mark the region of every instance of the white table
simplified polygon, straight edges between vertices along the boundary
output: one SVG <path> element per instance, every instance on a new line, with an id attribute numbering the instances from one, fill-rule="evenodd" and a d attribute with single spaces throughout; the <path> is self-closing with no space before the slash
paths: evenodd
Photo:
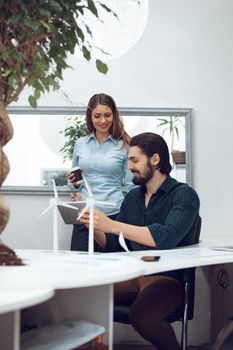
<path id="1" fill-rule="evenodd" d="M 11 301 L 5 297 L 0 304 L 0 310 L 5 313 L 2 317 L 6 321 L 6 312 L 15 310 L 41 302 L 43 303 L 34 307 L 28 314 L 32 323 L 42 326 L 48 323 L 54 324 L 63 320 L 78 319 L 83 319 L 105 326 L 105 343 L 109 343 L 109 349 L 112 349 L 113 334 L 113 283 L 131 279 L 140 275 L 145 275 L 189 267 L 221 264 L 233 262 L 233 251 L 221 251 L 213 250 L 207 247 L 194 246 L 180 249 L 157 251 L 145 251 L 96 255 L 89 257 L 85 254 L 62 251 L 56 254 L 49 251 L 31 250 L 20 250 L 16 252 L 29 265 L 22 267 L 0 267 L 0 296 L 8 291 L 15 300 L 9 308 Z M 18 349 L 19 330 L 19 320 L 10 319 L 10 326 L 14 331 L 14 344 L 9 349 Z M 143 255 L 160 255 L 161 259 L 157 262 L 142 262 L 138 258 Z M 25 294 L 25 304 L 21 299 L 22 293 L 18 293 L 17 289 L 23 291 L 23 288 L 31 293 Z M 11 344 L 9 335 L 3 333 L 0 327 L 0 336 Z M 52 296 L 54 289 L 55 293 L 50 300 L 42 302 Z M 33 295 L 38 287 L 38 294 Z M 45 294 L 39 297 L 39 293 Z"/>
<path id="2" fill-rule="evenodd" d="M 20 282 L 18 278 L 11 280 L 10 279 L 6 281 L 0 277 L 1 284 L 0 289 L 0 345 L 1 349 L 19 349 L 20 333 L 20 309 L 32 306 L 45 301 L 52 297 L 54 293 L 53 289 L 47 285 L 39 284 L 41 285 L 30 283 L 29 281 L 21 280 Z M 7 272 L 12 267 L 4 267 L 3 269 Z"/>
<path id="3" fill-rule="evenodd" d="M 153 250 L 144 251 L 130 252 L 131 256 L 140 257 L 146 255 L 157 255 L 161 256 L 160 260 L 156 262 L 145 262 L 144 275 L 147 275 L 179 269 L 195 267 L 201 267 L 215 265 L 228 264 L 233 263 L 233 243 L 229 244 L 230 249 L 225 248 L 218 245 L 218 246 L 207 247 L 202 244 L 170 250 L 157 251 Z M 216 296 L 216 290 L 212 290 L 211 294 L 213 298 L 213 303 L 217 303 L 217 310 L 216 308 L 216 304 L 214 310 L 210 309 L 215 317 L 211 316 L 210 320 L 211 322 L 211 338 L 214 342 L 224 324 L 224 320 L 219 316 L 221 315 L 222 299 L 219 300 Z M 232 305 L 227 305 L 228 313 L 228 317 L 232 315 Z M 218 271 L 218 266 L 214 267 L 213 272 Z M 231 297 L 227 300 L 231 303 Z M 221 314 L 218 314 L 219 310 Z"/>
<path id="4" fill-rule="evenodd" d="M 113 283 L 130 279 L 143 274 L 143 263 L 139 260 L 133 257 L 125 256 L 109 256 L 108 254 L 96 255 L 90 257 L 86 254 L 62 251 L 55 254 L 50 251 L 32 250 L 19 250 L 15 252 L 29 265 L 24 266 L 10 267 L 0 267 L 0 279 L 1 283 L 0 292 L 0 297 L 2 287 L 12 295 L 16 292 L 15 299 L 19 302 L 12 306 L 11 311 L 28 306 L 33 305 L 29 300 L 29 296 L 24 295 L 28 302 L 24 304 L 20 304 L 20 298 L 17 292 L 17 287 L 25 284 L 27 290 L 31 284 L 34 286 L 46 286 L 52 292 L 54 289 L 54 295 L 50 300 L 43 303 L 30 309 L 27 315 L 30 322 L 40 327 L 49 324 L 59 323 L 64 320 L 71 320 L 76 319 L 90 321 L 105 327 L 105 343 L 109 343 L 109 349 L 112 350 L 113 336 Z M 7 349 L 19 349 L 19 319 L 15 321 L 11 319 L 9 324 L 14 333 L 14 342 L 12 346 L 9 334 L 5 334 L 0 327 L 0 338 L 11 344 Z M 37 302 L 41 302 L 45 300 L 38 298 Z M 6 313 L 2 320 L 6 320 Z M 48 298 L 53 294 L 47 295 Z"/>
<path id="5" fill-rule="evenodd" d="M 220 247 L 207 247 L 199 245 L 192 246 L 175 249 L 169 250 L 153 250 L 130 252 L 131 256 L 138 257 L 145 255 L 157 255 L 161 256 L 160 260 L 156 262 L 148 262 L 144 263 L 144 275 L 146 275 L 180 269 L 192 267 L 196 267 L 214 265 L 218 264 L 231 263 L 233 262 L 233 244 L 231 250 L 224 250 Z"/>

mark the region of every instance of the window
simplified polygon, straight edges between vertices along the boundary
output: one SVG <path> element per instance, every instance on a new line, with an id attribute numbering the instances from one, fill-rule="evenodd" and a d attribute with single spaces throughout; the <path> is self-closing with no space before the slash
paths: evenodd
<path id="1" fill-rule="evenodd" d="M 3 148 L 9 159 L 11 169 L 2 187 L 3 191 L 9 193 L 23 193 L 50 192 L 52 188 L 51 183 L 52 178 L 55 178 L 60 191 L 67 191 L 66 173 L 71 166 L 71 160 L 64 160 L 63 155 L 60 151 L 66 140 L 62 132 L 68 124 L 70 119 L 78 115 L 85 119 L 85 108 L 77 107 L 39 107 L 35 110 L 29 107 L 9 107 L 8 110 L 14 129 L 14 138 Z M 186 155 L 186 160 L 178 163 L 171 162 L 173 165 L 173 170 L 171 175 L 179 180 L 192 184 L 191 153 L 191 132 L 190 123 L 191 109 L 168 109 L 146 108 L 119 108 L 120 113 L 124 121 L 126 131 L 132 136 L 147 131 L 159 133 L 163 136 L 171 149 L 171 139 L 168 127 L 164 120 L 169 122 L 170 118 L 179 118 L 179 138 L 175 139 L 174 149 L 178 149 L 182 153 Z"/>

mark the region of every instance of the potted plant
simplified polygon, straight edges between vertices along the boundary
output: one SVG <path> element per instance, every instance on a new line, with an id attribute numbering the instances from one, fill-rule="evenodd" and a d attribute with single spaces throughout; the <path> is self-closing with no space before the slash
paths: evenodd
<path id="1" fill-rule="evenodd" d="M 76 115 L 78 116 L 70 116 L 66 117 L 67 123 L 67 124 L 64 130 L 60 131 L 60 133 L 64 134 L 66 140 L 63 146 L 60 150 L 61 153 L 63 153 L 63 160 L 71 160 L 73 155 L 73 152 L 76 140 L 81 137 L 87 135 L 88 131 L 86 125 L 84 117 L 80 115 Z"/>
<path id="2" fill-rule="evenodd" d="M 101 1 L 85 0 L 64 1 L 60 0 L 46 1 L 39 2 L 35 0 L 28 1 L 21 0 L 17 1 L 0 1 L 1 38 L 0 52 L 1 62 L 0 101 L 0 189 L 9 171 L 9 163 L 3 149 L 13 136 L 13 128 L 6 107 L 13 102 L 17 101 L 20 94 L 26 86 L 31 88 L 32 94 L 29 98 L 29 102 L 32 107 L 36 107 L 41 94 L 59 88 L 59 83 L 63 78 L 63 72 L 65 68 L 69 67 L 67 61 L 69 55 L 74 53 L 76 46 L 78 46 L 86 60 L 90 60 L 94 45 L 91 32 L 85 20 L 86 16 L 91 15 L 99 20 L 99 10 L 101 9 L 117 17 L 115 13 Z M 0 240 L 0 265 L 13 265 L 21 264 L 20 259 L 16 259 L 14 252 Z M 7 224 L 9 217 L 9 209 L 3 196 L 1 194 L 0 199 L 0 235 Z M 96 65 L 98 71 L 105 74 L 109 67 L 97 58 Z"/>
<path id="3" fill-rule="evenodd" d="M 177 116 L 168 116 L 170 117 L 158 118 L 158 119 L 160 123 L 156 126 L 163 129 L 162 134 L 163 136 L 166 132 L 170 134 L 170 151 L 172 156 L 173 162 L 173 163 L 178 164 L 185 164 L 186 162 L 186 156 L 185 151 L 183 151 L 175 150 L 174 147 L 175 139 L 179 140 L 179 133 L 180 127 L 184 127 L 184 122 L 181 117 Z"/>

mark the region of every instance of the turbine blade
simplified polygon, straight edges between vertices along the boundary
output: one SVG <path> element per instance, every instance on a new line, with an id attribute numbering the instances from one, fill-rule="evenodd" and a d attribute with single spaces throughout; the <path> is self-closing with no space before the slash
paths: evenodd
<path id="1" fill-rule="evenodd" d="M 55 181 L 56 180 L 52 179 L 53 188 L 54 194 L 55 199 L 58 200 L 58 194 Z"/>
<path id="2" fill-rule="evenodd" d="M 84 178 L 83 178 L 85 186 L 87 190 L 88 194 L 90 198 L 93 198 L 93 195 L 90 187 L 86 179 Z"/>
<path id="3" fill-rule="evenodd" d="M 90 209 L 89 222 L 89 229 L 88 246 L 88 251 L 89 255 L 93 255 L 94 253 L 94 209 L 93 205 L 90 205 Z"/>
<path id="4" fill-rule="evenodd" d="M 83 201 L 76 200 L 78 201 L 63 202 L 59 202 L 59 204 L 64 204 L 64 203 L 72 206 L 73 204 L 73 207 L 75 203 L 87 203 L 87 201 L 81 200 Z"/>
<path id="5" fill-rule="evenodd" d="M 107 205 L 112 206 L 116 206 L 116 203 L 113 202 L 101 201 L 96 200 L 95 203 L 95 204 L 99 204 L 109 206 Z"/>
<path id="6" fill-rule="evenodd" d="M 47 212 L 51 209 L 53 208 L 53 204 L 51 204 L 39 215 L 39 219 L 41 217 Z"/>
<path id="7" fill-rule="evenodd" d="M 53 253 L 57 253 L 58 251 L 58 226 L 57 209 L 55 205 L 53 208 Z"/>
<path id="8" fill-rule="evenodd" d="M 66 207 L 74 210 L 79 211 L 79 208 L 76 207 L 69 204 L 64 203 L 60 202 L 59 204 L 58 202 L 59 206 L 61 206 Z"/>
<path id="9" fill-rule="evenodd" d="M 89 205 L 87 205 L 83 208 L 85 209 L 82 209 L 81 213 L 78 215 L 77 220 L 78 221 L 87 210 L 89 207 Z"/>

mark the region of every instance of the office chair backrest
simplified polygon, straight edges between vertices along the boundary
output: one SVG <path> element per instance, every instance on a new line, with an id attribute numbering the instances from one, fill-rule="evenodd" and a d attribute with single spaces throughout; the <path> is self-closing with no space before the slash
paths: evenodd
<path id="1" fill-rule="evenodd" d="M 196 267 L 190 268 L 185 269 L 183 277 L 184 289 L 184 297 L 183 302 L 171 316 L 169 316 L 167 320 L 171 323 L 177 321 L 182 321 L 181 344 L 181 350 L 187 350 L 187 339 L 188 325 L 188 321 L 193 319 L 194 310 L 195 290 L 195 273 Z M 195 235 L 194 239 L 193 244 L 199 243 L 200 237 L 201 228 L 202 220 L 199 215 L 196 225 Z"/>
<path id="2" fill-rule="evenodd" d="M 195 272 L 196 268 L 192 268 L 188 268 L 184 270 L 183 280 L 184 286 L 184 288 L 188 287 L 187 296 L 186 296 L 189 300 L 185 301 L 185 297 L 182 304 L 183 305 L 180 305 L 176 311 L 168 318 L 169 322 L 173 322 L 179 320 L 183 321 L 182 320 L 184 311 L 185 304 L 186 301 L 187 302 L 187 320 L 192 320 L 193 318 L 194 310 L 195 288 Z M 195 244 L 199 243 L 200 239 L 201 228 L 202 220 L 200 216 L 199 215 L 197 221 L 196 219 L 196 224 L 195 235 L 193 239 L 192 245 Z"/>
<path id="3" fill-rule="evenodd" d="M 196 225 L 195 234 L 193 243 L 190 244 L 195 244 L 199 243 L 200 239 L 201 227 L 202 223 L 202 219 L 199 215 L 196 223 Z"/>
<path id="4" fill-rule="evenodd" d="M 185 246 L 196 244 L 198 243 L 200 238 L 201 224 L 202 220 L 200 216 L 198 215 L 195 220 L 193 226 L 190 230 L 182 240 L 179 244 L 178 246 L 180 247 Z"/>

